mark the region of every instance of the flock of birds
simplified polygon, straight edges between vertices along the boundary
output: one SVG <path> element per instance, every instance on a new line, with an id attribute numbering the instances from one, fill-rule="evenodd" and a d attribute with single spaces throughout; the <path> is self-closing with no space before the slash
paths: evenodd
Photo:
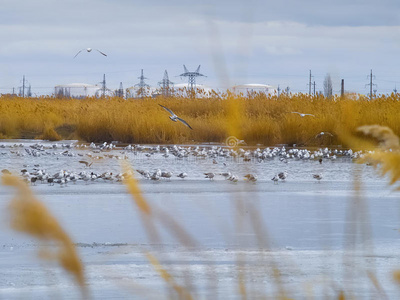
<path id="1" fill-rule="evenodd" d="M 58 184 L 65 187 L 68 183 L 84 182 L 88 184 L 92 182 L 122 182 L 128 174 L 113 171 L 109 169 L 105 171 L 99 171 L 104 164 L 100 163 L 106 159 L 119 160 L 131 160 L 140 158 L 147 165 L 151 166 L 152 158 L 156 157 L 158 160 L 171 159 L 178 161 L 175 165 L 179 166 L 181 160 L 187 161 L 190 166 L 200 160 L 207 163 L 201 166 L 220 165 L 222 171 L 216 172 L 216 167 L 210 167 L 213 171 L 187 175 L 186 172 L 174 172 L 158 169 L 152 171 L 141 169 L 134 171 L 144 179 L 154 181 L 164 180 L 169 182 L 173 178 L 199 178 L 199 174 L 206 179 L 213 180 L 219 178 L 235 183 L 244 180 L 255 184 L 258 180 L 257 174 L 245 173 L 240 176 L 231 171 L 236 169 L 234 163 L 260 163 L 273 160 L 279 160 L 278 164 L 282 163 L 282 169 L 288 169 L 283 166 L 293 160 L 308 160 L 321 164 L 325 161 L 340 158 L 356 159 L 364 155 L 361 151 L 355 152 L 351 150 L 331 149 L 326 148 L 313 150 L 281 147 L 272 147 L 252 149 L 240 148 L 236 149 L 223 146 L 180 146 L 176 145 L 166 146 L 154 146 L 128 145 L 123 147 L 112 143 L 92 144 L 44 144 L 38 143 L 30 145 L 16 144 L 0 145 L 0 157 L 14 157 L 25 162 L 29 159 L 33 162 L 31 166 L 24 164 L 20 170 L 14 170 L 3 169 L 2 174 L 19 173 L 26 182 L 35 185 L 39 182 L 51 185 Z M 38 157 L 50 157 L 56 161 L 62 157 L 74 157 L 78 170 L 74 171 L 64 169 L 60 170 L 46 171 L 38 162 Z M 271 180 L 276 184 L 287 179 L 289 175 L 287 170 L 278 172 L 271 178 L 263 178 L 263 180 Z M 323 173 L 313 173 L 311 177 L 320 182 L 323 178 Z M 113 164 L 115 169 L 115 164 L 111 162 L 107 165 Z"/>

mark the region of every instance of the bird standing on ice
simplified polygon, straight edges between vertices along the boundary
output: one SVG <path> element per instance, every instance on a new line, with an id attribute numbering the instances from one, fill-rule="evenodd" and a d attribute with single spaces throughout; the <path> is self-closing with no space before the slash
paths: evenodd
<path id="1" fill-rule="evenodd" d="M 172 121 L 177 122 L 178 120 L 184 124 L 191 129 L 193 129 L 186 121 L 178 117 L 173 111 L 166 107 L 160 104 L 158 104 L 162 107 L 172 115 L 169 117 Z"/>
<path id="2" fill-rule="evenodd" d="M 215 176 L 215 174 L 211 172 L 207 173 L 204 173 L 205 177 L 206 178 L 210 178 L 208 179 L 213 180 Z"/>
<path id="3" fill-rule="evenodd" d="M 246 174 L 244 177 L 250 182 L 251 182 L 255 183 L 257 180 L 257 175 L 251 174 Z"/>
<path id="4" fill-rule="evenodd" d="M 318 180 L 319 183 L 322 178 L 323 178 L 322 174 L 313 174 L 313 178 L 317 180 Z"/>
<path id="5" fill-rule="evenodd" d="M 285 172 L 281 172 L 277 174 L 280 180 L 281 179 L 282 181 L 286 181 L 286 179 L 288 175 L 287 171 L 283 171 Z"/>
<path id="6" fill-rule="evenodd" d="M 93 49 L 91 48 L 85 48 L 87 49 L 83 49 L 78 52 L 74 57 L 74 58 L 80 54 L 81 52 L 86 50 L 87 52 L 91 52 Z M 106 54 L 101 51 L 97 49 L 94 49 L 95 50 L 97 51 L 104 56 L 108 56 Z"/>
<path id="7" fill-rule="evenodd" d="M 277 173 L 271 180 L 274 181 L 274 184 L 278 184 L 279 180 L 279 177 Z"/>
<path id="8" fill-rule="evenodd" d="M 187 173 L 183 172 L 178 175 L 176 176 L 183 179 L 187 177 L 188 176 Z"/>

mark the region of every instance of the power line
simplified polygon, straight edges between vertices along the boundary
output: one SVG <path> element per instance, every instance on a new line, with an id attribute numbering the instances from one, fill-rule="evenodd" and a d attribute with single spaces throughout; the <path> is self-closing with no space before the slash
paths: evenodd
<path id="1" fill-rule="evenodd" d="M 188 77 L 188 89 L 191 91 L 193 91 L 193 89 L 196 85 L 196 77 L 204 76 L 206 76 L 200 73 L 199 74 L 200 66 L 199 64 L 198 68 L 195 70 L 197 71 L 192 72 L 188 71 L 188 70 L 185 65 L 183 65 L 184 69 L 184 73 L 180 74 L 181 77 Z"/>
<path id="2" fill-rule="evenodd" d="M 168 74 L 167 70 L 165 70 L 163 80 L 158 83 L 162 89 L 162 95 L 166 97 L 168 97 L 170 93 L 170 85 L 171 85 L 175 84 L 169 80 Z"/>
<path id="3" fill-rule="evenodd" d="M 373 77 L 375 80 L 375 76 L 373 76 L 372 69 L 371 70 L 370 75 L 367 76 L 367 79 L 369 76 L 370 82 L 369 84 L 366 84 L 366 86 L 370 86 L 370 100 L 372 100 L 373 94 L 373 86 L 377 86 L 377 85 L 373 83 Z"/>
<path id="4" fill-rule="evenodd" d="M 311 95 L 312 81 L 312 77 L 313 77 L 310 69 L 309 74 L 309 85 L 308 83 L 309 89 L 309 95 Z"/>

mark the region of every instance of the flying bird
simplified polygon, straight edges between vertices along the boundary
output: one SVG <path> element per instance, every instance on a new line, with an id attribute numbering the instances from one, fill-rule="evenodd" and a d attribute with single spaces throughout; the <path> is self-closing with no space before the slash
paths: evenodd
<path id="1" fill-rule="evenodd" d="M 92 52 L 90 51 L 95 50 L 97 51 L 104 56 L 108 56 L 106 54 L 99 50 L 98 49 L 86 48 L 87 49 L 83 49 L 78 52 L 74 57 L 74 58 L 81 53 L 81 52 L 86 50 L 88 52 Z"/>
<path id="2" fill-rule="evenodd" d="M 314 137 L 316 138 L 321 137 L 325 135 L 328 135 L 332 137 L 334 136 L 332 133 L 328 132 L 321 132 Z"/>
<path id="3" fill-rule="evenodd" d="M 193 130 L 193 128 L 184 120 L 178 117 L 173 111 L 166 107 L 160 104 L 158 104 L 162 107 L 172 115 L 168 117 L 172 120 L 172 121 L 177 122 L 178 120 L 184 124 L 188 127 Z"/>
<path id="4" fill-rule="evenodd" d="M 290 113 L 295 113 L 300 115 L 300 117 L 311 116 L 315 117 L 315 115 L 311 114 L 302 113 L 298 112 L 292 112 Z"/>

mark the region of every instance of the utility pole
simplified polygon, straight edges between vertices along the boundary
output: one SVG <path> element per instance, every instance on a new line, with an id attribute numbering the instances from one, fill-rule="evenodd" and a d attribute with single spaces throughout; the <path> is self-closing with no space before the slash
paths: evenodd
<path id="1" fill-rule="evenodd" d="M 280 96 L 280 89 L 281 91 L 279 84 L 277 89 L 278 95 L 278 99 Z"/>
<path id="2" fill-rule="evenodd" d="M 171 85 L 173 85 L 173 81 L 172 83 L 169 79 L 167 70 L 165 70 L 163 80 L 158 83 L 162 90 L 162 95 L 165 97 L 169 97 L 171 92 L 170 84 Z"/>
<path id="3" fill-rule="evenodd" d="M 118 97 L 119 97 L 123 98 L 124 96 L 124 94 L 123 85 L 121 81 L 120 84 L 118 92 Z"/>
<path id="4" fill-rule="evenodd" d="M 396 95 L 397 93 L 397 89 L 395 84 L 395 87 L 393 91 Z"/>
<path id="5" fill-rule="evenodd" d="M 194 89 L 196 86 L 196 78 L 202 76 L 206 76 L 200 73 L 199 74 L 200 68 L 200 64 L 197 69 L 193 72 L 188 71 L 188 70 L 185 65 L 183 65 L 184 69 L 184 73 L 183 73 L 178 76 L 183 77 L 188 77 L 188 90 L 191 94 L 191 96 L 194 96 Z"/>
<path id="6" fill-rule="evenodd" d="M 309 74 L 309 95 L 311 95 L 311 84 L 312 74 L 310 69 Z"/>
<path id="7" fill-rule="evenodd" d="M 25 75 L 23 75 L 23 79 L 22 94 L 23 99 L 25 96 Z"/>
<path id="8" fill-rule="evenodd" d="M 315 97 L 316 89 L 316 84 L 314 80 L 313 85 L 313 94 Z"/>
<path id="9" fill-rule="evenodd" d="M 373 74 L 372 76 L 372 70 L 371 68 L 370 81 L 370 96 L 372 100 L 372 91 L 373 87 L 372 78 Z"/>
<path id="10" fill-rule="evenodd" d="M 134 85 L 136 87 L 138 87 L 137 96 L 140 96 L 138 97 L 142 98 L 144 97 L 146 93 L 145 89 L 150 87 L 149 85 L 145 83 L 145 79 L 149 79 L 145 77 L 144 77 L 143 73 L 143 69 L 141 69 L 141 76 L 137 78 L 141 80 L 140 81 L 139 83 Z"/>
<path id="11" fill-rule="evenodd" d="M 341 96 L 343 99 L 344 95 L 344 79 L 342 79 L 341 82 Z"/>
<path id="12" fill-rule="evenodd" d="M 105 74 L 103 74 L 102 89 L 102 97 L 105 98 L 106 87 L 106 83 Z"/>
<path id="13" fill-rule="evenodd" d="M 372 70 L 371 68 L 370 74 L 367 78 L 369 77 L 370 79 L 370 83 L 365 85 L 368 86 L 369 84 L 370 88 L 370 100 L 372 100 L 373 94 L 373 86 L 377 86 L 377 85 L 373 83 L 373 78 L 375 78 L 375 76 L 373 76 Z"/>

